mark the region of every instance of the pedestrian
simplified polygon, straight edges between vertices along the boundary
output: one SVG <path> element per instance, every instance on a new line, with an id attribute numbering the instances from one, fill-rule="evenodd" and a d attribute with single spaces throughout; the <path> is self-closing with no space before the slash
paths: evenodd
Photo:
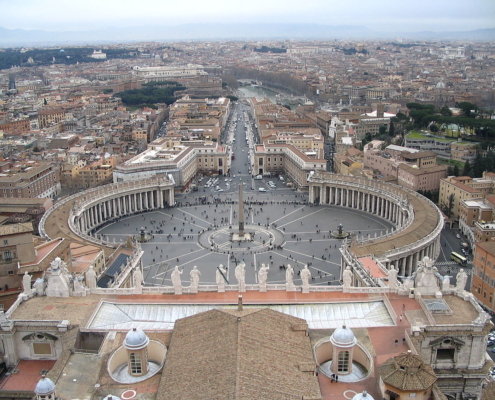
<path id="1" fill-rule="evenodd" d="M 335 379 L 338 384 L 338 375 L 335 375 Z"/>

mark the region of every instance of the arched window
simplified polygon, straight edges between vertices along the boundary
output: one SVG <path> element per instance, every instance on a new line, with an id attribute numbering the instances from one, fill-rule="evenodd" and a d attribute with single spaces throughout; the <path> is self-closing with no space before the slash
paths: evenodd
<path id="1" fill-rule="evenodd" d="M 129 356 L 131 374 L 140 374 L 142 373 L 141 356 L 139 353 L 130 353 Z"/>
<path id="2" fill-rule="evenodd" d="M 338 372 L 345 373 L 349 372 L 349 352 L 347 351 L 340 351 L 338 355 Z"/>

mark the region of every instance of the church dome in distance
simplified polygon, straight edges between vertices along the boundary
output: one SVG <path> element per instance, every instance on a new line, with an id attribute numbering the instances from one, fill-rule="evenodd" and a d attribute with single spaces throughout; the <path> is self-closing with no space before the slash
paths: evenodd
<path id="1" fill-rule="evenodd" d="M 341 328 L 337 328 L 331 336 L 330 340 L 334 345 L 342 347 L 350 347 L 356 345 L 357 341 L 354 334 L 351 329 L 347 328 L 345 325 Z"/>
<path id="2" fill-rule="evenodd" d="M 42 376 L 42 377 L 37 384 L 34 391 L 38 395 L 45 395 L 53 393 L 55 390 L 55 386 L 54 382 L 50 379 L 44 376 Z"/>
<path id="3" fill-rule="evenodd" d="M 436 86 L 437 89 L 445 89 L 445 84 L 441 81 L 437 83 Z"/>
<path id="4" fill-rule="evenodd" d="M 149 339 L 145 333 L 139 328 L 134 328 L 128 332 L 124 341 L 124 346 L 129 350 L 133 350 L 140 349 L 148 345 Z"/>

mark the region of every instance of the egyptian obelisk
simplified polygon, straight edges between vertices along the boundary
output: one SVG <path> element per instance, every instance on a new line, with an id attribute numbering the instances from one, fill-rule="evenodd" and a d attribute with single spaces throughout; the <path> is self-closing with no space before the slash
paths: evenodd
<path id="1" fill-rule="evenodd" d="M 242 182 L 239 186 L 239 234 L 238 232 L 239 238 L 243 238 L 244 236 L 244 218 L 243 197 L 243 185 Z"/>

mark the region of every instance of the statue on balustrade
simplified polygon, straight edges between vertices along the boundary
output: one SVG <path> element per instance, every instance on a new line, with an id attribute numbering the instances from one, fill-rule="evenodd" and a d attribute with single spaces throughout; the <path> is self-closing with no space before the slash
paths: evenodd
<path id="1" fill-rule="evenodd" d="M 218 292 L 225 292 L 226 275 L 227 271 L 223 266 L 224 265 L 220 264 L 216 271 L 216 283 L 218 288 Z"/>
<path id="2" fill-rule="evenodd" d="M 172 282 L 175 292 L 175 294 L 182 294 L 182 289 L 181 276 L 183 272 L 183 270 L 179 270 L 179 266 L 175 266 L 175 268 L 171 275 L 171 278 Z"/>
<path id="3" fill-rule="evenodd" d="M 294 288 L 293 280 L 294 274 L 294 270 L 290 264 L 288 264 L 286 268 L 286 289 L 290 289 Z"/>
<path id="4" fill-rule="evenodd" d="M 197 266 L 194 266 L 190 273 L 190 292 L 193 293 L 197 293 L 199 284 L 199 280 L 201 275 L 201 273 L 197 268 Z"/>
<path id="5" fill-rule="evenodd" d="M 465 269 L 461 268 L 456 276 L 456 291 L 459 293 L 463 291 L 464 291 L 468 277 L 468 276 L 464 270 Z"/>
<path id="6" fill-rule="evenodd" d="M 31 274 L 30 276 L 26 270 L 22 280 L 23 288 L 23 293 L 27 295 L 29 295 L 32 293 L 31 284 Z"/>
<path id="7" fill-rule="evenodd" d="M 269 267 L 267 266 L 263 263 L 259 271 L 258 272 L 258 281 L 260 289 L 260 291 L 266 291 L 266 284 L 267 280 L 268 272 Z"/>
<path id="8" fill-rule="evenodd" d="M 86 285 L 87 285 L 89 289 L 95 289 L 97 286 L 97 278 L 95 270 L 94 272 L 94 267 L 91 265 L 90 265 L 88 270 L 85 275 Z"/>
<path id="9" fill-rule="evenodd" d="M 235 276 L 238 283 L 239 288 L 239 292 L 244 292 L 246 291 L 245 286 L 245 263 L 242 261 L 235 269 Z"/>
<path id="10" fill-rule="evenodd" d="M 133 277 L 134 287 L 139 290 L 143 289 L 142 288 L 143 278 L 141 270 L 139 266 L 135 268 L 133 272 Z"/>
<path id="11" fill-rule="evenodd" d="M 309 281 L 311 278 L 311 272 L 308 268 L 307 264 L 306 264 L 300 274 L 302 282 L 302 285 L 303 293 L 309 293 Z"/>
<path id="12" fill-rule="evenodd" d="M 394 265 L 391 265 L 390 269 L 388 272 L 388 284 L 390 289 L 396 289 L 397 285 L 397 278 L 398 272 L 395 268 Z"/>
<path id="13" fill-rule="evenodd" d="M 347 287 L 345 288 L 351 287 L 352 283 L 353 274 L 349 266 L 347 266 L 345 270 L 343 272 L 343 287 Z"/>

